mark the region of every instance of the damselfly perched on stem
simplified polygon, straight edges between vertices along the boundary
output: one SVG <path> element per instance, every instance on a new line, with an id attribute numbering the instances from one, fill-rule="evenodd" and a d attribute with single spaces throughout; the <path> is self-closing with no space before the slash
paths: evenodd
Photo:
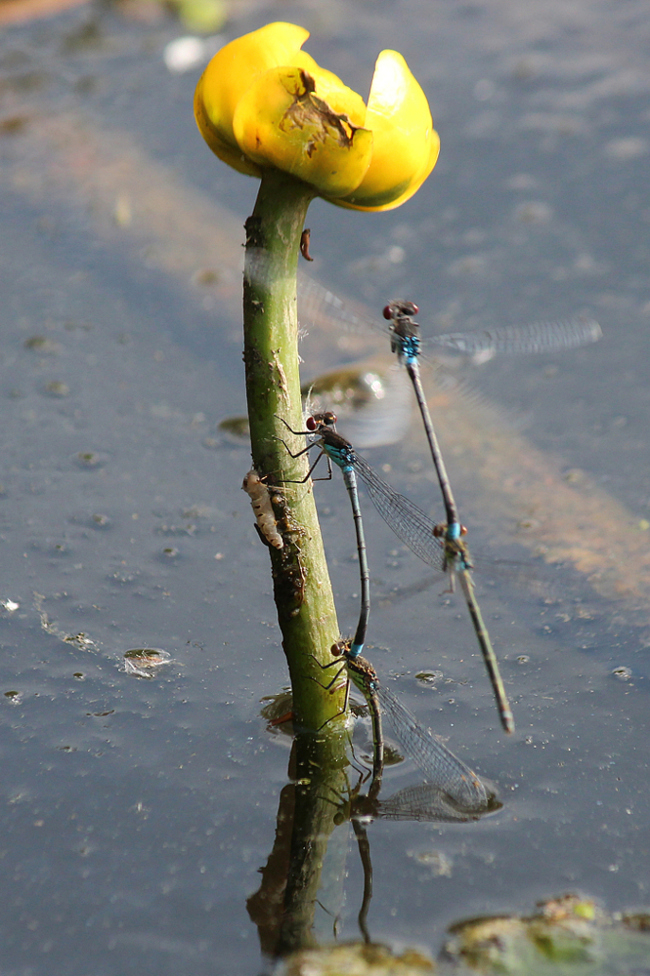
<path id="1" fill-rule="evenodd" d="M 435 569 L 450 575 L 451 580 L 458 575 L 478 641 L 482 651 L 495 695 L 502 725 L 506 732 L 514 731 L 514 721 L 499 671 L 497 659 L 475 598 L 470 572 L 473 567 L 461 538 L 450 541 L 440 529 L 441 523 L 434 523 L 420 508 L 381 479 L 371 467 L 335 429 L 336 416 L 328 412 L 308 418 L 305 431 L 295 431 L 285 422 L 287 429 L 298 436 L 315 436 L 315 440 L 293 456 L 297 457 L 316 447 L 320 447 L 320 452 L 303 481 L 309 478 L 321 457 L 325 454 L 331 478 L 331 461 L 341 468 L 353 502 L 353 510 L 358 504 L 356 493 L 356 474 L 360 477 L 378 512 L 394 532 L 422 560 Z M 356 634 L 350 650 L 352 655 L 360 653 L 363 645 L 369 610 L 369 586 L 362 573 L 362 595 L 365 600 Z M 364 540 L 362 548 L 358 543 L 360 564 L 367 574 Z M 362 523 L 359 510 L 355 520 L 358 541 Z"/>
<path id="2" fill-rule="evenodd" d="M 372 719 L 374 753 L 373 776 L 375 783 L 383 765 L 384 742 L 383 737 L 382 716 L 387 715 L 398 743 L 406 755 L 414 761 L 429 783 L 441 789 L 453 803 L 458 811 L 479 813 L 485 810 L 489 802 L 488 793 L 482 781 L 468 766 L 454 755 L 441 740 L 422 727 L 413 715 L 388 688 L 381 683 L 372 664 L 363 657 L 351 654 L 349 642 L 341 641 L 331 649 L 335 659 L 323 668 L 340 666 L 328 687 L 334 686 L 343 672 L 365 697 Z"/>

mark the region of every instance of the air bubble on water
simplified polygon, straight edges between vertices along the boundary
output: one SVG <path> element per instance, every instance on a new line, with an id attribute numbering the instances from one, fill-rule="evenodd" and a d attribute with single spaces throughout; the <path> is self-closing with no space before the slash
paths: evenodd
<path id="1" fill-rule="evenodd" d="M 430 671 L 421 671 L 416 674 L 416 679 L 424 684 L 435 685 L 443 679 L 443 672 L 438 670 L 432 670 Z"/>
<path id="2" fill-rule="evenodd" d="M 619 666 L 612 671 L 612 675 L 619 680 L 624 681 L 630 681 L 633 675 L 632 671 L 629 667 L 625 666 Z"/>
<path id="3" fill-rule="evenodd" d="M 160 667 L 171 662 L 172 659 L 170 654 L 162 649 L 154 648 L 141 648 L 128 650 L 124 655 L 124 667 L 126 672 L 135 676 L 149 679 L 154 677 L 155 670 Z"/>

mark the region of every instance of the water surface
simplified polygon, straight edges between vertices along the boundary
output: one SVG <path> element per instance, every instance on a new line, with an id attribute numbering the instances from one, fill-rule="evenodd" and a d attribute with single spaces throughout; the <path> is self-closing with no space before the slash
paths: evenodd
<path id="1" fill-rule="evenodd" d="M 190 102 L 198 72 L 172 78 L 161 54 L 180 29 L 171 19 L 143 26 L 102 8 L 85 7 L 56 18 L 10 29 L 0 41 L 5 117 L 0 184 L 3 241 L 2 396 L 2 681 L 4 970 L 12 975 L 259 972 L 259 939 L 246 907 L 274 844 L 279 796 L 287 781 L 288 738 L 268 731 L 259 703 L 287 682 L 270 590 L 268 556 L 256 537 L 241 480 L 251 464 L 247 449 L 224 436 L 218 423 L 244 409 L 238 282 L 243 220 L 252 207 L 256 185 L 213 161 L 195 130 Z M 427 92 L 442 139 L 442 157 L 427 187 L 407 206 L 387 215 L 365 217 L 315 203 L 310 214 L 316 275 L 377 309 L 396 296 L 418 301 L 423 328 L 461 329 L 589 312 L 601 322 L 606 338 L 597 346 L 556 356 L 492 364 L 470 376 L 478 398 L 454 387 L 436 390 L 432 402 L 460 509 L 485 560 L 476 585 L 514 707 L 517 733 L 503 737 L 464 608 L 394 539 L 372 509 L 366 514 L 375 602 L 369 656 L 395 691 L 467 761 L 498 786 L 504 809 L 472 825 L 376 822 L 368 829 L 376 882 L 367 925 L 374 939 L 438 950 L 448 924 L 475 914 L 532 910 L 536 900 L 580 889 L 615 911 L 647 904 L 647 844 L 648 445 L 648 216 L 642 189 L 648 159 L 646 17 L 641 3 L 587 2 L 533 9 L 488 1 L 449 8 L 416 3 L 342 4 L 327 16 L 298 5 L 289 16 L 313 30 L 310 52 L 364 92 L 379 49 L 401 49 Z M 351 630 L 357 613 L 357 571 L 344 487 L 337 481 L 317 486 L 341 626 Z M 324 895 L 317 936 L 356 938 L 362 872 L 348 823 L 329 842 L 338 882 Z M 436 496 L 416 423 L 403 443 L 368 451 L 369 460 L 421 504 Z M 126 670 L 126 651 L 156 648 L 171 656 L 146 678 Z M 286 13 L 269 7 L 232 23 L 227 39 Z M 418 780 L 416 770 L 405 765 L 386 774 L 391 791 Z M 306 376 L 326 367 L 315 335 Z M 417 682 L 421 671 L 440 672 L 432 683 Z M 384 353 L 372 339 L 362 354 Z"/>

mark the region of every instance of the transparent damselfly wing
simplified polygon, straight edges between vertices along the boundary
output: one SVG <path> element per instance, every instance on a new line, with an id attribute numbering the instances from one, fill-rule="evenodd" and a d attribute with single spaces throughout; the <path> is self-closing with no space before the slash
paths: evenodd
<path id="1" fill-rule="evenodd" d="M 415 762 L 430 784 L 436 785 L 451 798 L 457 812 L 484 812 L 488 804 L 487 790 L 478 776 L 464 763 L 451 753 L 445 744 L 421 725 L 406 706 L 382 683 L 376 689 L 383 714 L 388 717 L 396 740 L 407 756 Z"/>
<path id="2" fill-rule="evenodd" d="M 413 760 L 429 784 L 437 787 L 449 797 L 457 810 L 467 812 L 484 811 L 488 803 L 488 792 L 479 777 L 461 760 L 453 754 L 442 740 L 423 727 L 405 705 L 380 681 L 374 668 L 368 660 L 355 654 L 348 642 L 340 643 L 337 650 L 343 656 L 349 679 L 364 696 L 373 719 L 373 736 L 376 753 L 375 767 L 382 764 L 383 750 L 382 716 L 387 716 L 392 727 L 395 739 L 406 756 Z"/>
<path id="3" fill-rule="evenodd" d="M 375 816 L 384 819 L 399 821 L 440 822 L 454 823 L 476 821 L 486 814 L 494 812 L 503 806 L 493 797 L 489 797 L 486 805 L 476 809 L 458 808 L 448 794 L 439 788 L 427 783 L 423 783 L 407 787 L 386 798 L 380 798 L 377 802 L 377 809 Z"/>
<path id="4" fill-rule="evenodd" d="M 465 333 L 456 332 L 419 338 L 423 358 L 433 358 L 441 349 L 469 357 L 476 363 L 481 363 L 498 354 L 512 355 L 545 353 L 572 349 L 598 341 L 603 334 L 600 326 L 593 318 L 576 316 L 564 320 L 534 323 L 521 326 L 505 326 Z M 328 321 L 354 333 L 382 333 L 393 341 L 393 329 L 391 323 L 383 320 L 379 312 L 375 318 L 364 312 L 361 305 L 354 306 L 302 273 L 299 278 L 298 299 L 299 321 L 307 327 L 311 321 Z"/>

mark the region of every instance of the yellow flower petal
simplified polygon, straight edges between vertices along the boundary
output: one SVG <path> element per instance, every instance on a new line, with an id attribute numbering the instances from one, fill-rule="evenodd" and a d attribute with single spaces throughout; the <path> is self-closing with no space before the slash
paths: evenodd
<path id="1" fill-rule="evenodd" d="M 231 42 L 215 55 L 198 83 L 195 96 L 195 115 L 199 129 L 210 147 L 225 162 L 247 175 L 261 176 L 264 168 L 272 166 L 312 185 L 320 195 L 341 206 L 364 210 L 390 210 L 410 198 L 429 175 L 438 157 L 439 143 L 424 94 L 399 53 L 385 50 L 377 60 L 368 107 L 357 93 L 346 87 L 336 75 L 319 67 L 301 48 L 309 34 L 304 28 L 279 21 Z"/>
<path id="2" fill-rule="evenodd" d="M 440 144 L 438 134 L 434 128 L 426 96 L 410 71 L 402 55 L 393 51 L 383 51 L 377 60 L 366 115 L 366 127 L 373 132 L 374 140 L 372 161 L 361 186 L 344 200 L 335 201 L 341 205 L 360 209 L 387 210 L 399 206 L 413 195 L 431 172 L 438 158 Z"/>
<path id="3" fill-rule="evenodd" d="M 204 82 L 205 74 L 196 87 L 194 101 L 194 114 L 200 132 L 211 150 L 224 162 L 243 174 L 260 177 L 261 173 L 260 168 L 248 160 L 234 141 L 234 136 L 231 143 L 226 142 L 218 126 L 214 124 L 206 106 Z"/>
<path id="4" fill-rule="evenodd" d="M 348 194 L 359 185 L 368 169 L 372 154 L 372 134 L 366 129 L 357 128 L 347 120 L 347 112 L 342 116 L 314 91 L 315 79 L 301 68 L 280 68 L 267 72 L 251 85 L 238 103 L 233 123 L 234 136 L 239 146 L 249 159 L 261 166 L 272 165 L 315 187 L 317 191 L 337 196 Z M 339 84 L 338 105 L 347 107 L 356 118 L 359 114 L 359 96 Z"/>
<path id="5" fill-rule="evenodd" d="M 221 143 L 236 145 L 232 129 L 232 122 L 237 105 L 242 95 L 253 82 L 271 68 L 295 63 L 298 56 L 311 61 L 310 57 L 299 50 L 309 36 L 309 31 L 296 25 L 282 22 L 276 22 L 241 37 L 224 46 L 210 61 L 198 84 L 195 96 L 195 107 L 199 101 L 201 120 L 208 119 L 210 132 L 219 131 Z M 198 127 L 204 132 L 200 122 Z"/>

